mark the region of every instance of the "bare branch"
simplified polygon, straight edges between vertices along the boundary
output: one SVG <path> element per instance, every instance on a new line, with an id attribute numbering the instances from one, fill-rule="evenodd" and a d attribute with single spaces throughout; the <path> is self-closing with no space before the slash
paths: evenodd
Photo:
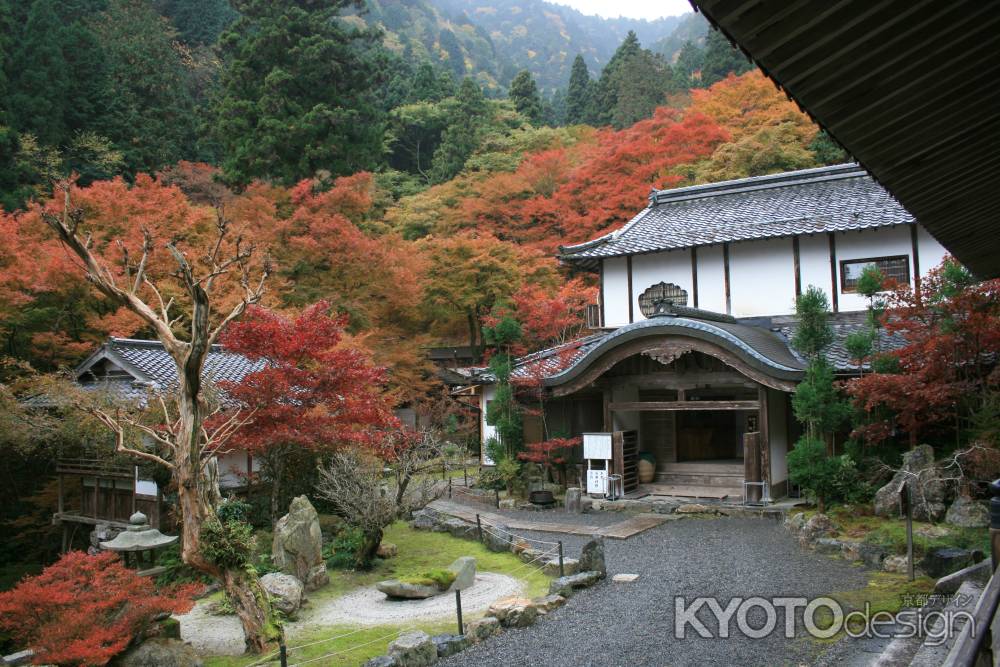
<path id="1" fill-rule="evenodd" d="M 123 423 L 120 419 L 120 413 L 116 418 L 101 410 L 95 409 L 90 412 L 111 430 L 115 435 L 115 451 L 153 462 L 172 470 L 174 465 L 162 458 L 150 452 L 135 449 L 125 445 L 125 429 Z M 131 426 L 136 425 L 132 421 L 126 419 L 124 423 Z M 163 441 L 158 436 L 157 439 Z"/>

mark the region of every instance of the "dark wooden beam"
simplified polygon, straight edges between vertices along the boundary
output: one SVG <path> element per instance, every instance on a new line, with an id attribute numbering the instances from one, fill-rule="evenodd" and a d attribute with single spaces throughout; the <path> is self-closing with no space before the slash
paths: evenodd
<path id="1" fill-rule="evenodd" d="M 724 242 L 723 246 L 724 278 L 724 289 L 726 308 L 726 313 L 731 315 L 731 294 L 730 275 L 729 252 L 729 244 Z"/>
<path id="2" fill-rule="evenodd" d="M 605 314 L 605 296 L 604 292 L 605 288 L 604 267 L 604 260 L 602 259 L 599 265 L 599 288 L 598 299 L 600 314 L 600 325 L 603 327 L 606 321 Z"/>
<path id="3" fill-rule="evenodd" d="M 795 235 L 792 239 L 793 261 L 794 276 L 795 296 L 797 297 L 801 296 L 802 291 L 800 261 L 800 251 L 799 238 Z"/>
<path id="4" fill-rule="evenodd" d="M 697 247 L 691 247 L 691 261 L 692 283 L 692 298 L 693 300 L 692 305 L 695 309 L 699 307 L 698 284 L 697 255 Z"/>
<path id="5" fill-rule="evenodd" d="M 633 280 L 632 259 L 631 255 L 626 257 L 627 275 L 628 308 L 629 323 L 633 323 L 634 321 L 633 287 Z"/>
<path id="6" fill-rule="evenodd" d="M 613 412 L 636 411 L 681 411 L 704 410 L 760 410 L 760 402 L 755 400 L 746 400 L 742 401 L 657 401 L 613 402 L 609 404 L 609 409 Z"/>
<path id="7" fill-rule="evenodd" d="M 621 385 L 634 386 L 642 388 L 675 389 L 679 390 L 692 389 L 709 386 L 714 387 L 740 387 L 749 386 L 756 387 L 757 383 L 736 371 L 698 371 L 681 373 L 665 371 L 642 374 L 604 376 L 595 383 L 601 386 Z"/>
<path id="8" fill-rule="evenodd" d="M 829 249 L 831 280 L 831 293 L 832 311 L 835 313 L 839 312 L 838 302 L 839 286 L 836 255 L 836 247 L 835 234 L 829 231 L 828 236 Z"/>

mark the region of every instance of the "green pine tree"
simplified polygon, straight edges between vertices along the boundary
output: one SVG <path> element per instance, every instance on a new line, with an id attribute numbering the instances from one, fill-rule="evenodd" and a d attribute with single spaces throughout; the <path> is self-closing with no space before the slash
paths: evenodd
<path id="1" fill-rule="evenodd" d="M 438 183 L 449 180 L 461 171 L 468 159 L 479 145 L 482 133 L 485 129 L 489 107 L 481 88 L 473 79 L 467 77 L 462 81 L 449 114 L 447 127 L 442 134 L 441 142 L 434 154 L 431 169 L 431 180 Z"/>
<path id="2" fill-rule="evenodd" d="M 582 55 L 578 54 L 574 60 L 566 96 L 566 123 L 572 125 L 586 122 L 592 91 L 592 83 L 588 69 Z"/>
<path id="3" fill-rule="evenodd" d="M 742 53 L 732 46 L 726 37 L 719 30 L 710 30 L 707 36 L 702 68 L 701 85 L 707 87 L 725 78 L 731 73 L 738 75 L 746 72 L 753 68 L 752 64 Z"/>
<path id="4" fill-rule="evenodd" d="M 178 32 L 180 40 L 187 44 L 207 46 L 213 45 L 224 30 L 237 19 L 238 15 L 227 0 L 158 0 L 158 9 L 165 16 L 169 18 Z"/>
<path id="5" fill-rule="evenodd" d="M 532 123 L 537 125 L 542 121 L 543 113 L 541 100 L 537 86 L 529 70 L 521 70 L 510 83 L 509 97 L 514 104 L 516 110 Z"/>
<path id="6" fill-rule="evenodd" d="M 696 73 L 700 73 L 704 64 L 704 49 L 692 40 L 687 40 L 681 48 L 674 64 L 674 71 L 679 83 L 688 88 L 700 87 L 700 78 L 696 78 Z"/>
<path id="7" fill-rule="evenodd" d="M 256 178 L 269 178 L 289 185 L 322 169 L 337 175 L 373 168 L 382 158 L 383 117 L 372 94 L 383 77 L 361 53 L 377 39 L 373 32 L 355 33 L 334 18 L 339 10 L 350 5 L 350 0 L 335 0 L 323 3 L 292 0 L 238 0 L 233 4 L 242 17 L 222 34 L 218 43 L 223 62 L 221 93 L 215 105 L 213 135 L 221 151 L 223 172 L 229 181 L 242 185 Z"/>
<path id="8" fill-rule="evenodd" d="M 141 171 L 150 173 L 183 159 L 196 158 L 197 130 L 189 74 L 175 45 L 177 34 L 173 26 L 147 3 L 133 0 L 109 0 L 107 9 L 96 23 L 96 36 L 104 52 L 108 90 L 107 103 L 100 120 L 100 133 L 108 138 L 123 152 L 126 168 L 129 173 Z"/>

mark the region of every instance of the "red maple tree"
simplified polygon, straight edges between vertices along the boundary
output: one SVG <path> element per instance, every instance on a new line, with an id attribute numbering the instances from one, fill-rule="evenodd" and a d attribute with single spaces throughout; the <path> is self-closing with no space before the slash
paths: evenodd
<path id="1" fill-rule="evenodd" d="M 103 665 L 123 650 L 155 615 L 162 612 L 183 613 L 191 608 L 193 595 L 200 586 L 192 584 L 167 590 L 157 590 L 149 577 L 141 576 L 124 565 L 116 554 L 107 551 L 93 556 L 74 550 L 36 576 L 24 578 L 13 590 L 0 593 L 0 629 L 19 642 L 35 651 L 33 663 L 40 664 L 79 665 Z"/>
<path id="2" fill-rule="evenodd" d="M 291 319 L 262 308 L 250 308 L 245 319 L 233 323 L 220 338 L 224 348 L 261 361 L 261 367 L 238 383 L 219 383 L 227 395 L 253 411 L 251 421 L 234 436 L 233 445 L 241 446 L 262 460 L 271 485 L 272 516 L 276 518 L 289 455 L 296 450 L 319 452 L 347 445 L 369 445 L 379 442 L 378 432 L 398 425 L 381 391 L 385 378 L 384 370 L 374 365 L 362 351 L 344 344 L 346 316 L 328 316 L 329 303 L 320 302 L 309 307 Z"/>
<path id="3" fill-rule="evenodd" d="M 889 307 L 884 316 L 884 329 L 903 338 L 904 346 L 887 354 L 898 362 L 898 372 L 877 372 L 849 381 L 846 386 L 856 405 L 870 416 L 869 422 L 855 431 L 871 443 L 887 439 L 897 426 L 908 434 L 911 448 L 928 428 L 942 424 L 957 425 L 975 411 L 987 392 L 1000 387 L 996 358 L 1000 350 L 1000 279 L 977 282 L 950 257 L 924 278 L 919 291 L 900 285 L 889 297 Z"/>

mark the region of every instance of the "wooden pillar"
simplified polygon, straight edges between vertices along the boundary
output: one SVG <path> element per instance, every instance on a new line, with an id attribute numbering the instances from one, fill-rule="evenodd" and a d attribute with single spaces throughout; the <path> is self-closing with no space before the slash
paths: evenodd
<path id="1" fill-rule="evenodd" d="M 768 496 L 763 499 L 769 501 L 771 482 L 770 447 L 768 413 L 768 392 L 767 388 L 759 385 L 758 389 L 759 413 L 760 449 L 761 471 L 761 481 L 767 482 L 768 490 Z"/>
<path id="2" fill-rule="evenodd" d="M 62 474 L 58 474 L 58 513 L 61 515 L 64 511 L 64 477 Z"/>
<path id="3" fill-rule="evenodd" d="M 839 286 L 837 266 L 835 232 L 828 232 L 828 239 L 831 277 L 831 295 L 832 309 L 833 313 L 839 313 L 839 308 L 838 298 L 839 294 Z"/>
<path id="4" fill-rule="evenodd" d="M 919 259 L 918 236 L 918 231 L 917 224 L 915 223 L 910 226 L 912 260 L 914 293 L 919 303 L 921 299 L 921 276 Z"/>
<path id="5" fill-rule="evenodd" d="M 802 290 L 801 279 L 800 256 L 800 246 L 798 236 L 794 236 L 792 239 L 793 262 L 795 293 L 796 297 L 801 296 Z"/>
<path id="6" fill-rule="evenodd" d="M 137 509 L 136 504 L 137 485 L 139 472 L 138 470 L 138 466 L 135 466 L 134 470 L 132 490 L 131 505 L 131 514 L 135 514 Z"/>
<path id="7" fill-rule="evenodd" d="M 697 257 L 697 247 L 691 247 L 691 262 L 692 284 L 692 298 L 693 300 L 692 305 L 695 309 L 699 307 L 698 282 Z"/>
<path id="8" fill-rule="evenodd" d="M 723 267 L 724 289 L 726 309 L 726 314 L 731 314 L 732 311 L 730 276 L 729 243 L 723 243 Z"/>
<path id="9" fill-rule="evenodd" d="M 629 323 L 634 323 L 634 307 L 633 284 L 632 255 L 626 256 L 627 278 L 628 306 L 628 311 Z"/>
<path id="10" fill-rule="evenodd" d="M 99 504 L 99 500 L 100 478 L 95 475 L 94 503 L 93 510 L 93 517 L 95 520 L 98 519 L 99 512 L 98 509 Z"/>
<path id="11" fill-rule="evenodd" d="M 602 393 L 603 411 L 603 432 L 610 432 L 612 429 L 612 420 L 610 408 L 611 398 L 611 391 L 609 388 L 605 388 Z"/>

